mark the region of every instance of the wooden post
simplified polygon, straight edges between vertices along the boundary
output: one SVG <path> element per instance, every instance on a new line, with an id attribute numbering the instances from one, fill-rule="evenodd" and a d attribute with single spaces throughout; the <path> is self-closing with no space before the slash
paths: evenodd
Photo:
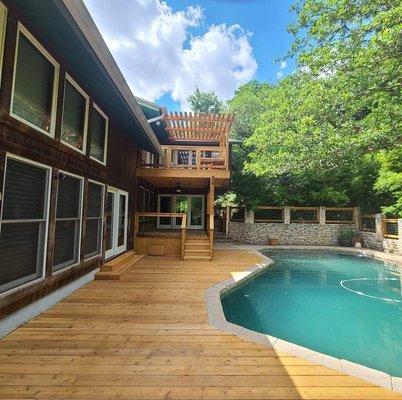
<path id="1" fill-rule="evenodd" d="M 320 206 L 318 212 L 319 225 L 325 225 L 326 221 L 326 211 L 324 206 Z"/>
<path id="2" fill-rule="evenodd" d="M 45 273 L 45 277 L 50 277 L 52 274 L 54 254 L 55 239 L 55 235 L 57 206 L 57 198 L 59 182 L 59 169 L 53 168 L 51 175 L 51 191 L 49 209 L 49 223 L 47 243 L 46 268 Z"/>
<path id="3" fill-rule="evenodd" d="M 283 209 L 284 223 L 286 224 L 290 224 L 291 220 L 291 208 L 289 206 L 285 206 Z"/>

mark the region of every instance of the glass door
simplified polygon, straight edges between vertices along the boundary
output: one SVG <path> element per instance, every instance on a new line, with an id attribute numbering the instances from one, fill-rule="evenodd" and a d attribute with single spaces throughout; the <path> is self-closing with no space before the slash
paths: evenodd
<path id="1" fill-rule="evenodd" d="M 175 204 L 176 204 L 175 208 L 175 212 L 180 213 L 188 213 L 189 209 L 189 197 L 187 196 L 181 196 L 177 195 L 176 197 L 175 195 Z M 174 218 L 175 222 L 174 227 L 178 229 L 181 228 L 182 218 L 183 217 L 178 217 Z"/>
<path id="2" fill-rule="evenodd" d="M 199 195 L 197 196 L 189 196 L 190 206 L 188 227 L 191 229 L 204 229 L 204 196 Z"/>
<path id="3" fill-rule="evenodd" d="M 107 196 L 105 214 L 106 231 L 105 234 L 106 245 L 105 252 L 105 258 L 110 258 L 113 254 L 113 248 L 114 226 L 114 212 L 115 200 L 116 194 L 114 190 L 108 189 Z"/>
<path id="4" fill-rule="evenodd" d="M 106 248 L 105 257 L 106 259 L 124 252 L 127 248 L 128 209 L 128 193 L 117 189 L 109 188 L 108 189 L 105 214 L 106 220 Z"/>

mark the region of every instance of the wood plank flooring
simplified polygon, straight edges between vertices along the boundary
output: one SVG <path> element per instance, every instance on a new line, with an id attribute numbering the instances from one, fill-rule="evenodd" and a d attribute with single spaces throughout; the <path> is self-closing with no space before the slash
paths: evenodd
<path id="1" fill-rule="evenodd" d="M 330 369 L 313 364 L 300 358 L 277 352 L 218 330 L 208 324 L 204 303 L 204 290 L 215 283 L 227 278 L 231 272 L 240 271 L 259 260 L 257 256 L 244 250 L 216 250 L 215 261 L 189 262 L 166 258 L 146 257 L 119 281 L 95 280 L 0 341 L 0 399 L 188 399 L 349 399 L 402 399 L 400 395 Z"/>

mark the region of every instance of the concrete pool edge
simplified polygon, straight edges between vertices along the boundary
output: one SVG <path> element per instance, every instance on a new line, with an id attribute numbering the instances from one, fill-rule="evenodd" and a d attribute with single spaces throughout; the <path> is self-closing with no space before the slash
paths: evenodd
<path id="1" fill-rule="evenodd" d="M 385 262 L 390 262 L 402 268 L 402 256 L 396 254 L 379 252 L 375 250 L 360 248 L 346 248 L 331 246 L 276 246 L 236 245 L 230 248 L 247 250 L 257 255 L 262 259 L 260 263 L 256 263 L 242 271 L 233 272 L 231 277 L 215 284 L 205 290 L 205 302 L 209 323 L 219 329 L 235 335 L 242 339 L 253 341 L 270 348 L 296 356 L 351 376 L 357 377 L 371 383 L 402 394 L 402 377 L 395 377 L 380 371 L 346 360 L 327 355 L 269 335 L 250 330 L 239 325 L 227 321 L 224 314 L 220 297 L 227 292 L 255 277 L 262 273 L 275 262 L 259 251 L 264 249 L 271 250 L 308 250 L 335 251 L 353 254 L 359 254 Z"/>

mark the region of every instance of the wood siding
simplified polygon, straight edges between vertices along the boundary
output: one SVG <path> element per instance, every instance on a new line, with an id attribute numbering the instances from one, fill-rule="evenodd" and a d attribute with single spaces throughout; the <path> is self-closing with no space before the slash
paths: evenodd
<path id="1" fill-rule="evenodd" d="M 74 280 L 100 265 L 103 261 L 102 255 L 86 262 L 81 258 L 80 264 L 76 266 L 52 275 L 51 270 L 54 243 L 55 203 L 57 195 L 57 175 L 58 169 L 84 177 L 86 186 L 89 179 L 129 192 L 127 250 L 133 249 L 133 227 L 132 223 L 136 200 L 136 187 L 137 147 L 134 136 L 120 127 L 118 121 L 119 116 L 110 114 L 107 109 L 102 98 L 93 98 L 75 71 L 68 70 L 68 55 L 56 53 L 51 44 L 42 42 L 42 46 L 55 58 L 60 65 L 60 74 L 57 101 L 56 130 L 54 138 L 49 137 L 10 116 L 10 104 L 18 21 L 31 29 L 28 21 L 14 9 L 12 2 L 4 1 L 5 5 L 9 8 L 8 13 L 4 53 L 0 98 L 0 188 L 1 192 L 4 173 L 5 157 L 6 153 L 10 153 L 45 164 L 53 168 L 47 257 L 45 278 L 39 282 L 17 290 L 7 295 L 0 296 L 0 318 L 16 310 Z M 89 96 L 91 100 L 90 105 L 94 102 L 105 112 L 109 119 L 107 158 L 107 162 L 105 166 L 90 158 L 88 153 L 82 154 L 60 142 L 60 136 L 65 75 L 69 73 Z M 85 218 L 83 225 L 82 235 L 85 235 Z M 88 150 L 90 139 L 88 134 Z M 34 36 L 36 31 L 31 31 Z"/>

